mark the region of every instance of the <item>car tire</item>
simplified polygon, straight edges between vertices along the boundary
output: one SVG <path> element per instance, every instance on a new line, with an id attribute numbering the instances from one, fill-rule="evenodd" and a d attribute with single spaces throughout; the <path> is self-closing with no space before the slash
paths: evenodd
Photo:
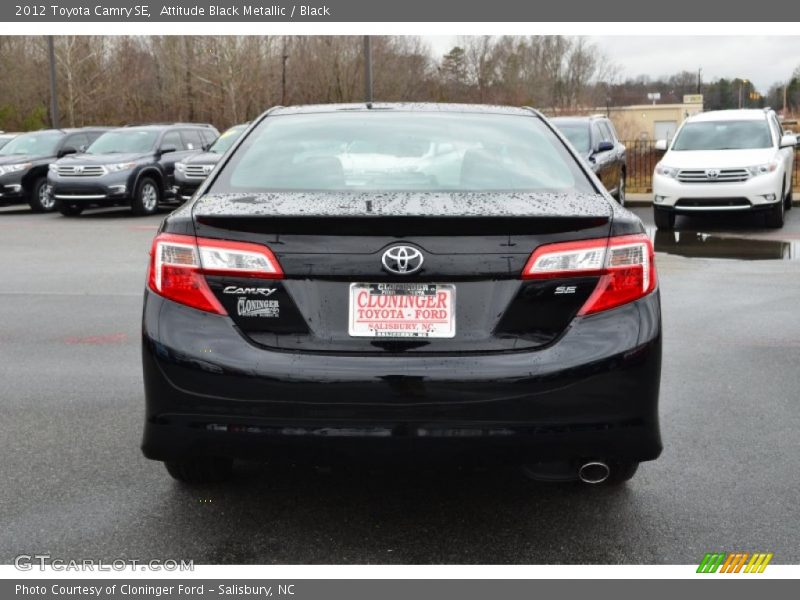
<path id="1" fill-rule="evenodd" d="M 151 215 L 156 213 L 161 199 L 161 195 L 158 184 L 155 180 L 149 177 L 143 177 L 137 184 L 131 206 L 132 211 L 135 215 L 142 216 Z"/>
<path id="2" fill-rule="evenodd" d="M 166 461 L 165 466 L 169 474 L 175 479 L 182 482 L 192 484 L 200 484 L 221 482 L 231 478 L 233 462 L 230 458 L 206 457 L 171 461 Z"/>
<path id="3" fill-rule="evenodd" d="M 675 216 L 674 212 L 658 208 L 654 208 L 654 219 L 657 229 L 670 231 L 674 229 L 675 221 Z"/>
<path id="4" fill-rule="evenodd" d="M 630 480 L 636 473 L 639 466 L 639 462 L 631 461 L 615 461 L 608 464 L 610 470 L 608 478 L 602 483 L 605 485 L 618 485 Z"/>
<path id="5" fill-rule="evenodd" d="M 623 173 L 620 178 L 618 185 L 617 192 L 615 196 L 616 199 L 621 206 L 625 206 L 626 198 L 626 175 Z"/>
<path id="6" fill-rule="evenodd" d="M 791 210 L 792 206 L 793 194 L 793 189 L 791 185 L 790 185 L 785 201 L 785 210 Z"/>
<path id="7" fill-rule="evenodd" d="M 770 208 L 765 217 L 766 227 L 778 229 L 783 227 L 785 219 L 785 199 L 775 203 L 775 205 Z M 784 198 L 782 190 L 781 198 Z"/>
<path id="8" fill-rule="evenodd" d="M 76 216 L 80 215 L 84 211 L 84 207 L 79 205 L 73 204 L 65 204 L 61 203 L 58 208 L 59 212 L 64 216 Z"/>
<path id="9" fill-rule="evenodd" d="M 39 178 L 34 183 L 31 189 L 29 201 L 29 205 L 32 211 L 39 213 L 44 212 L 51 212 L 56 209 L 55 200 L 48 192 L 47 187 L 47 182 L 46 178 Z"/>

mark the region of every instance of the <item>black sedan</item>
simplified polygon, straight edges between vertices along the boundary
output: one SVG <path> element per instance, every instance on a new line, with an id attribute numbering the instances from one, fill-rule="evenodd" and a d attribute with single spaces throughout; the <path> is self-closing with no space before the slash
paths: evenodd
<path id="1" fill-rule="evenodd" d="M 152 246 L 143 317 L 143 359 L 146 405 L 143 452 L 149 458 L 165 462 L 171 476 L 190 483 L 221 479 L 231 473 L 233 460 L 294 455 L 325 461 L 334 456 L 387 461 L 411 456 L 429 463 L 436 457 L 519 464 L 534 478 L 619 483 L 632 477 L 640 462 L 658 458 L 661 448 L 657 409 L 661 366 L 661 316 L 653 248 L 639 219 L 612 200 L 575 152 L 540 114 L 530 109 L 462 105 L 374 104 L 278 108 L 263 114 L 239 140 L 189 202 L 166 218 Z"/>

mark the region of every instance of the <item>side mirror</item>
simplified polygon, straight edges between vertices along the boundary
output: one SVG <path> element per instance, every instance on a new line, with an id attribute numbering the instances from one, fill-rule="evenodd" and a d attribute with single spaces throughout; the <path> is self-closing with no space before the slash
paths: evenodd
<path id="1" fill-rule="evenodd" d="M 666 151 L 667 149 L 668 144 L 666 139 L 660 139 L 655 142 L 655 149 L 661 151 Z"/>
<path id="2" fill-rule="evenodd" d="M 78 149 L 72 146 L 64 146 L 58 153 L 58 158 L 60 158 L 71 154 L 75 154 L 78 153 Z"/>
<path id="3" fill-rule="evenodd" d="M 161 147 L 160 152 L 162 154 L 173 153 L 177 151 L 177 147 L 173 145 L 166 145 Z"/>
<path id="4" fill-rule="evenodd" d="M 614 149 L 614 144 L 609 141 L 600 141 L 597 147 L 596 153 L 600 153 L 610 151 Z"/>
<path id="5" fill-rule="evenodd" d="M 796 136 L 791 134 L 784 134 L 780 141 L 780 148 L 795 147 L 798 142 Z"/>

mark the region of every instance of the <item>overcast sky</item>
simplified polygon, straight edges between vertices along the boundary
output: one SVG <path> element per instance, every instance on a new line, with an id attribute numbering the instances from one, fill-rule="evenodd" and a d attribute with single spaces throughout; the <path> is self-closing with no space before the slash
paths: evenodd
<path id="1" fill-rule="evenodd" d="M 771 84 L 788 79 L 794 69 L 800 65 L 800 35 L 788 37 L 784 36 L 690 36 L 685 37 L 667 36 L 662 37 L 644 36 L 593 36 L 589 37 L 620 69 L 622 78 L 634 77 L 644 73 L 653 78 L 686 70 L 695 72 L 702 67 L 703 80 L 740 77 L 751 80 L 759 91 L 765 94 Z M 445 53 L 457 43 L 457 36 L 426 36 L 435 54 L 440 55 Z"/>

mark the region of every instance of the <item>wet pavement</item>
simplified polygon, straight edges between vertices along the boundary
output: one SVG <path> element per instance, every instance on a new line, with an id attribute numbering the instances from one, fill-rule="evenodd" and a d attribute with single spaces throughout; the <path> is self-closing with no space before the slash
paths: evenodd
<path id="1" fill-rule="evenodd" d="M 138 449 L 143 413 L 139 345 L 139 320 L 148 246 L 161 217 L 133 219 L 124 211 L 93 211 L 78 219 L 32 214 L 23 209 L 0 209 L 0 452 L 1 562 L 10 562 L 15 555 L 47 552 L 59 558 L 185 558 L 201 563 L 696 563 L 710 550 L 775 552 L 774 563 L 800 562 L 797 457 L 800 453 L 800 261 L 800 208 L 789 212 L 783 230 L 770 230 L 741 216 L 717 220 L 678 218 L 676 232 L 655 233 L 649 208 L 635 208 L 655 238 L 665 329 L 661 409 L 665 452 L 659 460 L 643 465 L 631 483 L 618 489 L 528 482 L 514 470 L 442 472 L 420 464 L 403 469 L 334 469 L 242 464 L 230 484 L 186 489 L 172 481 L 160 465 L 143 458 Z"/>
<path id="2" fill-rule="evenodd" d="M 633 209 L 643 220 L 657 252 L 697 258 L 712 258 L 742 260 L 800 260 L 800 232 L 793 231 L 794 219 L 788 220 L 792 212 L 787 213 L 787 224 L 783 229 L 764 228 L 760 215 L 738 214 L 702 216 L 678 216 L 674 231 L 658 231 L 652 222 L 651 211 L 643 207 Z"/>
<path id="3" fill-rule="evenodd" d="M 770 239 L 748 238 L 737 235 L 689 231 L 662 232 L 653 230 L 652 237 L 657 252 L 697 258 L 713 258 L 743 260 L 800 260 L 800 241 L 787 241 Z"/>

